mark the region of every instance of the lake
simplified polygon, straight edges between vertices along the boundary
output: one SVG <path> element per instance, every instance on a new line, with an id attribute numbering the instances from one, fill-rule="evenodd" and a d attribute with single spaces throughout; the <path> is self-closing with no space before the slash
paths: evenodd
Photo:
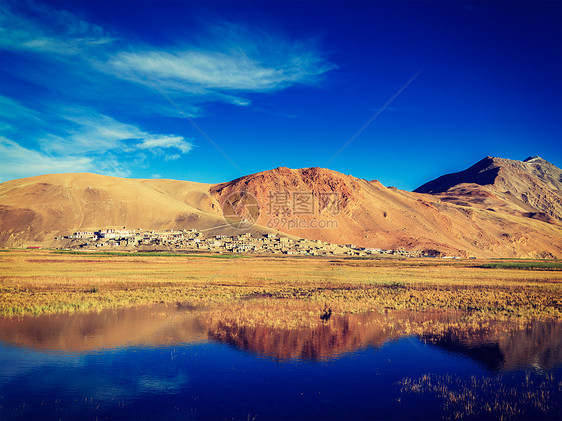
<path id="1" fill-rule="evenodd" d="M 521 419 L 560 419 L 562 396 L 562 324 L 551 321 L 534 322 L 483 321 L 462 313 L 450 312 L 417 313 L 395 312 L 337 315 L 319 310 L 248 305 L 238 308 L 196 309 L 179 305 L 155 305 L 95 313 L 0 319 L 0 420 L 78 420 L 131 419 L 162 420 L 302 420 Z"/>

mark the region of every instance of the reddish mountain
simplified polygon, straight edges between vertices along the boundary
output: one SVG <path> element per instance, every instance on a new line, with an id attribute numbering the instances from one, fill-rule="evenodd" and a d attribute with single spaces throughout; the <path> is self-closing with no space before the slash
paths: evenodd
<path id="1" fill-rule="evenodd" d="M 298 169 L 278 168 L 273 170 L 242 177 L 231 182 L 219 184 L 211 188 L 211 192 L 220 203 L 236 192 L 245 192 L 254 196 L 260 205 L 259 224 L 301 237 L 321 240 L 333 243 L 352 243 L 357 245 L 387 249 L 404 248 L 408 250 L 421 250 L 434 249 L 451 255 L 500 256 L 520 256 L 533 257 L 562 255 L 562 226 L 531 218 L 525 212 L 516 212 L 499 199 L 492 200 L 498 208 L 486 208 L 468 203 L 471 195 L 462 203 L 455 203 L 440 196 L 408 192 L 386 187 L 376 181 L 368 181 L 321 168 Z M 299 205 L 301 198 L 311 194 L 312 209 Z M 334 207 L 324 204 L 333 195 L 338 204 Z"/>
<path id="2" fill-rule="evenodd" d="M 561 170 L 537 157 L 522 162 L 495 158 L 487 158 L 465 171 L 441 177 L 411 192 L 386 187 L 377 181 L 369 181 L 321 168 L 292 169 L 280 168 L 242 177 L 231 182 L 214 185 L 171 180 L 136 180 L 90 174 L 70 174 L 48 175 L 0 183 L 0 246 L 55 245 L 53 237 L 75 231 L 111 227 L 154 229 L 207 229 L 208 234 L 241 232 L 226 223 L 220 206 L 228 202 L 230 210 L 248 204 L 245 198 L 253 198 L 247 217 L 256 224 L 246 229 L 256 234 L 275 230 L 289 235 L 339 244 L 350 244 L 381 249 L 436 250 L 449 255 L 492 257 L 543 257 L 562 256 Z"/>

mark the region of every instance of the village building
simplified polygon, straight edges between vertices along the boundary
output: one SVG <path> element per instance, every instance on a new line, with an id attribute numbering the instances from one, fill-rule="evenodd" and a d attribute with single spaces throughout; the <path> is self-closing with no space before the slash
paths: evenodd
<path id="1" fill-rule="evenodd" d="M 120 229 L 108 228 L 95 231 L 78 231 L 63 238 L 75 241 L 75 248 L 125 248 L 129 250 L 144 250 L 156 247 L 171 250 L 180 250 L 220 253 L 247 253 L 270 254 L 322 256 L 353 256 L 360 257 L 387 254 L 393 254 L 406 257 L 421 257 L 420 253 L 403 250 L 386 250 L 375 248 L 365 248 L 350 244 L 342 245 L 332 244 L 318 240 L 294 239 L 269 233 L 254 238 L 250 232 L 236 235 L 215 235 L 210 238 L 205 238 L 204 234 L 194 229 L 184 230 L 143 231 L 142 229 L 131 230 L 124 228 Z M 80 244 L 79 240 L 89 240 Z"/>

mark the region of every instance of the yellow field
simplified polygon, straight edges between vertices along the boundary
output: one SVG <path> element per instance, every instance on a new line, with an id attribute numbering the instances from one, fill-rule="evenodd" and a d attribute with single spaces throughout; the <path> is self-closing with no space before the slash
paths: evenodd
<path id="1" fill-rule="evenodd" d="M 157 302 L 175 302 L 195 306 L 230 305 L 243 306 L 246 301 L 274 303 L 285 306 L 296 300 L 320 311 L 326 306 L 340 313 L 400 309 L 418 310 L 441 309 L 465 310 L 481 316 L 562 319 L 562 272 L 559 267 L 532 269 L 481 268 L 483 261 L 446 261 L 439 259 L 370 260 L 254 257 L 230 258 L 191 256 L 60 254 L 46 250 L 11 250 L 0 253 L 0 316 L 96 310 Z"/>

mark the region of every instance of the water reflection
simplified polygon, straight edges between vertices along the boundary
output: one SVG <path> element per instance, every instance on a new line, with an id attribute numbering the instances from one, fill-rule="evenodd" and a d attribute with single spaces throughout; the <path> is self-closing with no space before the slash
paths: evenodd
<path id="1" fill-rule="evenodd" d="M 503 321 L 475 321 L 460 313 L 423 313 L 399 312 L 352 314 L 332 314 L 328 319 L 320 317 L 324 314 L 318 309 L 293 304 L 289 307 L 245 304 L 226 308 L 197 310 L 175 305 L 163 305 L 104 311 L 96 313 L 14 318 L 0 318 L 0 341 L 23 348 L 78 353 L 118 347 L 175 345 L 212 341 L 228 344 L 251 353 L 279 360 L 329 360 L 366 347 L 379 347 L 388 342 L 404 337 L 415 337 L 431 346 L 449 353 L 471 358 L 490 371 L 501 371 L 529 367 L 549 371 L 562 363 L 562 324 L 552 321 L 511 322 Z"/>
<path id="2" fill-rule="evenodd" d="M 477 361 L 489 370 L 494 371 L 512 370 L 527 367 L 543 370 L 551 370 L 562 363 L 562 329 L 561 324 L 552 321 L 548 322 L 531 321 L 522 325 L 505 322 L 501 323 L 492 323 L 493 329 L 485 329 L 475 330 L 458 328 L 450 328 L 438 335 L 430 334 L 422 335 L 422 338 L 438 348 L 454 353 L 467 356 Z"/>
<path id="3" fill-rule="evenodd" d="M 34 317 L 22 317 L 0 318 L 0 340 L 14 345 L 36 349 L 70 352 L 86 352 L 104 348 L 140 345 L 140 344 L 153 346 L 206 340 L 205 332 L 199 323 L 197 314 L 183 311 L 175 305 L 159 305 L 155 306 L 141 306 L 124 309 L 106 310 L 99 312 L 49 315 Z"/>
<path id="4" fill-rule="evenodd" d="M 352 419 L 561 419 L 562 377 L 559 324 L 552 322 L 517 323 L 501 321 L 475 321 L 465 314 L 396 312 L 359 314 L 333 314 L 322 318 L 326 311 L 308 304 L 273 301 L 257 303 L 248 302 L 223 308 L 197 310 L 179 306 L 153 306 L 96 313 L 23 318 L 0 319 L 0 420 L 52 419 L 153 419 L 170 420 L 201 419 L 337 420 Z"/>

